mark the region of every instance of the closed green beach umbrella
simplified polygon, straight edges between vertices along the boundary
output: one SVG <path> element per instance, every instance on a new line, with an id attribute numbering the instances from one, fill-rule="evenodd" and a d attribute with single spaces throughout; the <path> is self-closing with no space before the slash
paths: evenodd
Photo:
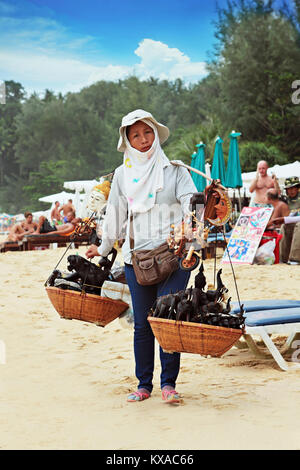
<path id="1" fill-rule="evenodd" d="M 222 185 L 224 185 L 225 181 L 225 165 L 223 152 L 222 143 L 223 145 L 223 140 L 218 136 L 215 142 L 215 146 L 213 160 L 211 174 L 211 178 L 214 179 L 219 179 Z"/>
<path id="2" fill-rule="evenodd" d="M 239 188 L 243 186 L 240 162 L 237 137 L 242 134 L 238 132 L 232 131 L 230 135 L 230 145 L 227 166 L 225 182 L 224 186 L 230 188 Z"/>
<path id="3" fill-rule="evenodd" d="M 199 143 L 201 144 L 197 144 L 198 151 L 193 153 L 192 157 L 191 166 L 192 167 L 204 173 L 205 175 L 205 152 L 204 150 L 206 145 L 201 142 Z M 191 170 L 191 175 L 196 187 L 198 192 L 203 192 L 206 186 L 206 179 L 200 175 L 192 171 Z"/>

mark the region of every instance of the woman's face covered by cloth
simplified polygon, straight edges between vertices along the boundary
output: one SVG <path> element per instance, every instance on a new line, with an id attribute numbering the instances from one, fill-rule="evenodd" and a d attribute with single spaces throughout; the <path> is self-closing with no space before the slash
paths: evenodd
<path id="1" fill-rule="evenodd" d="M 141 152 L 147 152 L 151 148 L 155 138 L 154 130 L 147 124 L 141 121 L 137 121 L 137 122 L 130 126 L 127 131 L 127 136 L 131 146 L 137 150 Z"/>

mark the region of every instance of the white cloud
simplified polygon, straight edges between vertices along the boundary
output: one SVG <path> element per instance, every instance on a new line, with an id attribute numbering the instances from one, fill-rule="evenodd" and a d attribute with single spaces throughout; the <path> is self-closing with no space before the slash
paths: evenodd
<path id="1" fill-rule="evenodd" d="M 48 88 L 59 91 L 68 91 L 65 87 L 65 83 L 73 84 L 72 87 L 73 91 L 78 90 L 78 84 L 83 84 L 88 76 L 94 73 L 96 68 L 87 64 L 85 64 L 78 60 L 57 58 L 44 54 L 26 54 L 19 52 L 13 53 L 0 51 L 0 69 L 1 77 L 13 79 L 19 81 L 23 84 L 30 84 L 31 91 L 35 90 L 39 91 Z"/>
<path id="2" fill-rule="evenodd" d="M 24 19 L 2 16 L 0 20 L 0 42 L 6 46 L 0 50 L 0 79 L 18 81 L 23 84 L 26 90 L 30 93 L 34 91 L 41 92 L 47 88 L 57 92 L 78 91 L 82 88 L 100 80 L 114 81 L 125 78 L 130 75 L 135 75 L 142 79 L 146 79 L 152 76 L 159 79 L 173 80 L 180 78 L 187 82 L 196 82 L 206 75 L 205 62 L 192 62 L 190 58 L 177 48 L 172 48 L 162 42 L 149 39 L 143 39 L 134 52 L 139 60 L 136 64 L 129 66 L 101 62 L 101 51 L 95 47 L 95 38 L 89 36 L 79 37 L 69 34 L 65 27 L 51 19 L 37 17 Z M 99 66 L 86 58 L 92 50 L 92 57 L 97 57 Z M 6 5 L 0 0 L 0 11 Z"/>
<path id="3" fill-rule="evenodd" d="M 115 81 L 120 80 L 118 79 L 123 79 L 132 74 L 132 67 L 128 66 L 112 65 L 111 64 L 103 67 L 96 67 L 94 72 L 88 76 L 88 84 L 90 84 L 100 80 Z"/>
<path id="4" fill-rule="evenodd" d="M 135 66 L 135 70 L 138 76 L 143 79 L 147 79 L 151 76 L 162 79 L 174 80 L 178 78 L 189 81 L 197 81 L 206 74 L 206 66 L 205 62 L 192 62 L 188 56 L 187 56 L 177 48 L 171 48 L 167 45 L 159 41 L 155 41 L 151 39 L 143 39 L 134 53 L 141 59 L 141 63 Z"/>
<path id="5" fill-rule="evenodd" d="M 124 78 L 129 75 L 132 71 L 131 67 L 109 65 L 102 67 L 91 65 L 79 60 L 66 58 L 54 57 L 44 54 L 26 54 L 19 52 L 13 54 L 6 52 L 0 51 L 0 77 L 5 79 L 11 79 L 18 81 L 24 85 L 29 94 L 34 91 L 41 92 L 47 88 L 59 92 L 66 93 L 70 91 L 75 92 L 99 80 L 113 81 Z"/>
<path id="6" fill-rule="evenodd" d="M 2 16 L 0 19 L 0 36 L 1 44 L 5 46 L 6 50 L 16 49 L 30 51 L 33 55 L 38 51 L 44 50 L 49 54 L 56 54 L 67 50 L 71 51 L 75 49 L 78 53 L 86 45 L 94 39 L 90 36 L 71 36 L 66 28 L 56 21 L 48 18 L 39 17 L 25 18 L 16 18 L 8 16 Z"/>

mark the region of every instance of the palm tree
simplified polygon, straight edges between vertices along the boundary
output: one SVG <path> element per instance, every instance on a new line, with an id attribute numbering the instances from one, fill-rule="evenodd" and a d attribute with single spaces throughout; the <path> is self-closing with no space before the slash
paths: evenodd
<path id="1" fill-rule="evenodd" d="M 178 129 L 174 134 L 171 141 L 165 148 L 167 155 L 172 159 L 182 160 L 185 164 L 190 164 L 191 160 L 191 155 L 197 150 L 196 145 L 202 141 L 206 146 L 205 149 L 206 162 L 212 163 L 212 160 L 214 151 L 215 141 L 218 135 L 218 127 L 220 128 L 217 121 L 214 117 L 207 117 L 206 121 L 201 124 L 198 124 L 189 129 Z"/>

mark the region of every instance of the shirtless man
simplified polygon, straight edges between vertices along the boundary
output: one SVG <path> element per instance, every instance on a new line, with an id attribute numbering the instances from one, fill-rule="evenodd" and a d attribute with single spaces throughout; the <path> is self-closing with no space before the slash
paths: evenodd
<path id="1" fill-rule="evenodd" d="M 267 229 L 270 229 L 275 228 L 274 225 L 274 219 L 277 219 L 281 217 L 285 217 L 289 215 L 290 211 L 288 204 L 279 199 L 279 195 L 277 190 L 273 188 L 274 189 L 269 189 L 266 194 L 267 202 L 267 204 L 269 204 L 273 206 L 273 212 L 271 217 L 267 225 Z"/>
<path id="2" fill-rule="evenodd" d="M 31 212 L 25 212 L 24 214 L 25 220 L 19 224 L 15 224 L 11 229 L 7 239 L 9 241 L 21 241 L 25 235 L 32 233 L 37 229 L 37 223 L 33 221 L 33 216 Z"/>
<path id="3" fill-rule="evenodd" d="M 75 211 L 69 211 L 66 216 L 67 222 L 61 225 L 52 226 L 47 219 L 43 216 L 40 217 L 37 229 L 33 234 L 55 234 L 59 233 L 61 235 L 65 235 L 69 234 L 74 230 L 76 226 L 81 220 L 80 218 L 75 218 Z"/>
<path id="4" fill-rule="evenodd" d="M 25 212 L 24 215 L 25 219 L 22 223 L 21 221 L 21 226 L 25 232 L 27 232 L 31 233 L 35 231 L 37 227 L 37 223 L 33 221 L 33 214 L 30 212 Z"/>
<path id="5" fill-rule="evenodd" d="M 63 222 L 67 223 L 67 214 L 71 211 L 73 211 L 75 214 L 75 208 L 72 202 L 72 199 L 69 199 L 67 203 L 61 206 L 59 210 L 60 213 L 63 212 Z"/>
<path id="6" fill-rule="evenodd" d="M 250 193 L 253 193 L 255 190 L 255 196 L 254 201 L 252 205 L 259 207 L 268 206 L 267 197 L 266 199 L 266 194 L 269 189 L 273 188 L 277 190 L 278 194 L 280 194 L 280 188 L 277 179 L 275 175 L 270 176 L 267 174 L 268 166 L 267 161 L 260 161 L 257 165 L 257 171 L 256 178 L 252 182 L 249 188 Z"/>
<path id="7" fill-rule="evenodd" d="M 54 208 L 52 209 L 50 217 L 52 223 L 53 222 L 60 222 L 61 220 L 61 216 L 60 211 L 59 209 L 60 205 L 59 201 L 56 201 L 55 204 Z"/>

